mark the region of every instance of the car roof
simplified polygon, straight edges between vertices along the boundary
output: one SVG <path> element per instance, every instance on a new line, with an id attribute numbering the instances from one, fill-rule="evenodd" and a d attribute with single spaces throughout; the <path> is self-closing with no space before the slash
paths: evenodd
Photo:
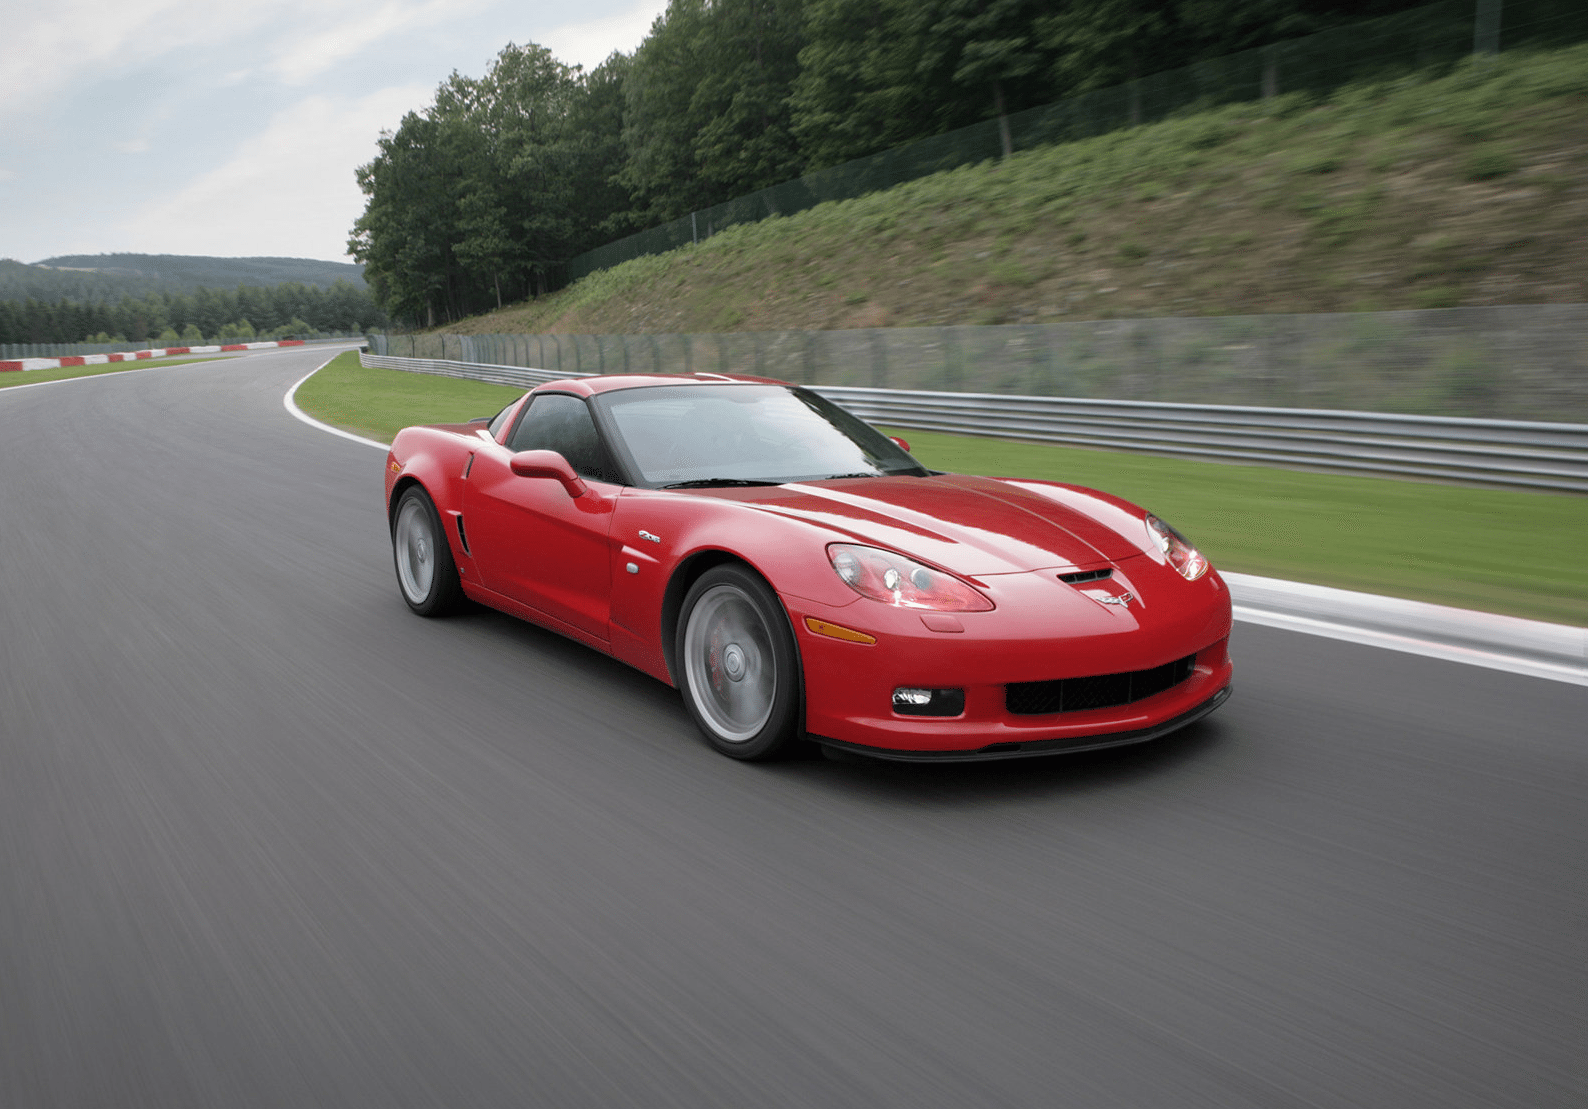
<path id="1" fill-rule="evenodd" d="M 698 372 L 691 374 L 600 375 L 551 381 L 536 387 L 535 392 L 546 391 L 562 392 L 585 396 L 625 389 L 671 386 L 740 384 L 765 384 L 788 386 L 788 382 L 762 377 Z"/>

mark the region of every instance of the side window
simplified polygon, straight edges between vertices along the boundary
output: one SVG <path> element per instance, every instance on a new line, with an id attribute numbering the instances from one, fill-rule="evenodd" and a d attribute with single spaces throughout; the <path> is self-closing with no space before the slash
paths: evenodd
<path id="1" fill-rule="evenodd" d="M 493 417 L 488 426 L 488 433 L 493 439 L 497 437 L 503 425 L 514 406 L 515 402 L 505 406 Z"/>
<path id="2" fill-rule="evenodd" d="M 563 455 L 577 473 L 584 477 L 605 482 L 619 483 L 620 477 L 600 439 L 587 406 L 582 399 L 568 395 L 551 393 L 534 397 L 506 445 L 514 452 L 538 449 L 553 450 Z"/>

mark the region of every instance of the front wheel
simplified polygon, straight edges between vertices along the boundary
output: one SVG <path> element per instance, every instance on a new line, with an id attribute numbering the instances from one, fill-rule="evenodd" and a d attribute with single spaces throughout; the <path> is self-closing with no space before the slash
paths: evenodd
<path id="1" fill-rule="evenodd" d="M 456 610 L 462 601 L 461 582 L 439 516 L 431 500 L 419 486 L 411 486 L 401 496 L 392 521 L 392 540 L 395 565 L 401 592 L 410 609 L 423 616 L 440 616 Z"/>
<path id="2" fill-rule="evenodd" d="M 788 752 L 798 737 L 802 686 L 796 646 L 781 604 L 766 582 L 746 567 L 730 564 L 711 568 L 692 585 L 683 604 L 676 643 L 679 683 L 689 712 L 714 749 L 743 761 L 769 759 Z"/>

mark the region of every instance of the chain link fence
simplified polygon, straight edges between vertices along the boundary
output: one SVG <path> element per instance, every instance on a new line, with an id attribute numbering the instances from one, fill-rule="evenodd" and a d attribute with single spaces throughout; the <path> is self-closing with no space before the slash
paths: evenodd
<path id="1" fill-rule="evenodd" d="M 1588 303 L 1365 313 L 1106 320 L 1052 324 L 690 334 L 538 335 L 373 335 L 372 353 L 536 368 L 563 373 L 747 373 L 806 384 L 952 392 L 1368 411 L 1401 414 L 1588 423 Z"/>
<path id="2" fill-rule="evenodd" d="M 1497 0 L 1444 0 L 1422 8 L 1210 60 L 1007 116 L 1012 149 L 1018 150 L 1076 140 L 1217 105 L 1296 92 L 1320 93 L 1362 79 L 1378 80 L 1454 62 L 1471 53 L 1512 48 L 1536 41 L 1559 45 L 1588 38 L 1588 5 L 1581 0 L 1504 0 L 1502 24 Z M 571 280 L 642 255 L 663 253 L 708 237 L 730 226 L 802 211 L 827 201 L 848 199 L 959 166 L 997 158 L 1003 153 L 999 121 L 994 119 L 805 175 L 798 179 L 748 194 L 578 255 L 567 264 Z"/>

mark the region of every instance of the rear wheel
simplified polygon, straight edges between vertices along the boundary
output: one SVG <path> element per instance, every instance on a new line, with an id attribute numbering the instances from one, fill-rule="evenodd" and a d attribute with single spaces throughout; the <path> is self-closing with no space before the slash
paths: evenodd
<path id="1" fill-rule="evenodd" d="M 427 494 L 419 486 L 412 486 L 401 495 L 392 523 L 392 539 L 395 566 L 401 592 L 408 606 L 422 616 L 440 616 L 456 610 L 462 599 L 460 579 L 436 509 Z"/>
<path id="2" fill-rule="evenodd" d="M 798 737 L 802 688 L 797 651 L 783 607 L 769 586 L 747 567 L 723 564 L 708 571 L 690 587 L 682 608 L 676 643 L 679 682 L 688 710 L 714 749 L 743 760 L 769 759 L 789 752 Z"/>

